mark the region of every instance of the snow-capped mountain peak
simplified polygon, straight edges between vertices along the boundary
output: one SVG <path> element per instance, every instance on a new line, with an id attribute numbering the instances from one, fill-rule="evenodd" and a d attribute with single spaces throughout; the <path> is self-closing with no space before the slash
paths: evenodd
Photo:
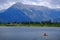
<path id="1" fill-rule="evenodd" d="M 0 14 L 0 19 L 3 19 L 1 20 L 0 21 L 2 22 L 15 22 L 13 21 L 20 22 L 24 22 L 28 21 L 29 23 L 29 21 L 38 22 L 45 21 L 52 20 L 56 19 L 60 17 L 60 10 L 56 9 L 58 10 L 54 9 L 51 9 L 47 7 L 43 6 L 30 5 L 28 5 L 20 3 L 17 3 L 13 5 L 4 12 Z M 2 20 L 3 20 L 4 21 L 2 21 Z"/>

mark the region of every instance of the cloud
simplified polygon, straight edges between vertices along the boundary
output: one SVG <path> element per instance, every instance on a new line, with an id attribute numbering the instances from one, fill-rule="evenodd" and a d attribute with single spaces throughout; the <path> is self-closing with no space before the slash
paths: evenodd
<path id="1" fill-rule="evenodd" d="M 6 3 L 2 5 L 0 5 L 0 10 L 9 8 L 11 6 L 16 3 L 14 2 L 10 2 Z"/>
<path id="2" fill-rule="evenodd" d="M 53 9 L 56 8 L 60 8 L 60 0 L 0 0 L 0 10 L 5 8 L 6 9 L 12 5 L 17 2 L 22 2 L 23 4 L 34 5 L 45 6 Z"/>
<path id="3" fill-rule="evenodd" d="M 14 0 L 0 0 L 0 10 L 6 9 L 13 5 L 15 3 Z"/>
<path id="4" fill-rule="evenodd" d="M 60 8 L 60 0 L 23 0 L 22 4 L 23 2 L 25 4 L 34 5 L 45 6 L 53 9 L 56 8 Z"/>

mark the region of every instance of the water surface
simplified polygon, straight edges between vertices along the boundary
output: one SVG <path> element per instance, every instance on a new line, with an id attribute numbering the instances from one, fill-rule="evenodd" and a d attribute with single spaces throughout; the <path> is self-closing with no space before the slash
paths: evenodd
<path id="1" fill-rule="evenodd" d="M 58 27 L 0 27 L 0 40 L 60 40 L 60 28 Z M 47 36 L 43 36 L 44 33 L 47 33 L 49 35 Z"/>

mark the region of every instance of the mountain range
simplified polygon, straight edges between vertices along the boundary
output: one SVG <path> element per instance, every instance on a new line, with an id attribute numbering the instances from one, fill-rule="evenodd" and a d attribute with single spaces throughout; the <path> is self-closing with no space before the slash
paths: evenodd
<path id="1" fill-rule="evenodd" d="M 0 22 L 4 23 L 5 22 L 30 22 L 30 21 L 34 22 L 38 22 L 51 20 L 53 22 L 60 22 L 60 9 L 53 9 L 43 6 L 31 5 L 24 4 L 20 3 L 17 3 L 13 5 L 12 6 L 5 10 L 0 11 Z"/>

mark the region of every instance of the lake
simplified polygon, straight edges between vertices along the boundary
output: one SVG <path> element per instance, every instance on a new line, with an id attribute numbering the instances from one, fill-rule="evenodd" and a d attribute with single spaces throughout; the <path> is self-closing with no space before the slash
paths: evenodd
<path id="1" fill-rule="evenodd" d="M 1 27 L 0 25 L 0 40 L 60 40 L 60 27 L 28 27 L 22 26 L 24 27 Z M 47 33 L 49 35 L 47 36 L 43 36 L 44 33 Z"/>

